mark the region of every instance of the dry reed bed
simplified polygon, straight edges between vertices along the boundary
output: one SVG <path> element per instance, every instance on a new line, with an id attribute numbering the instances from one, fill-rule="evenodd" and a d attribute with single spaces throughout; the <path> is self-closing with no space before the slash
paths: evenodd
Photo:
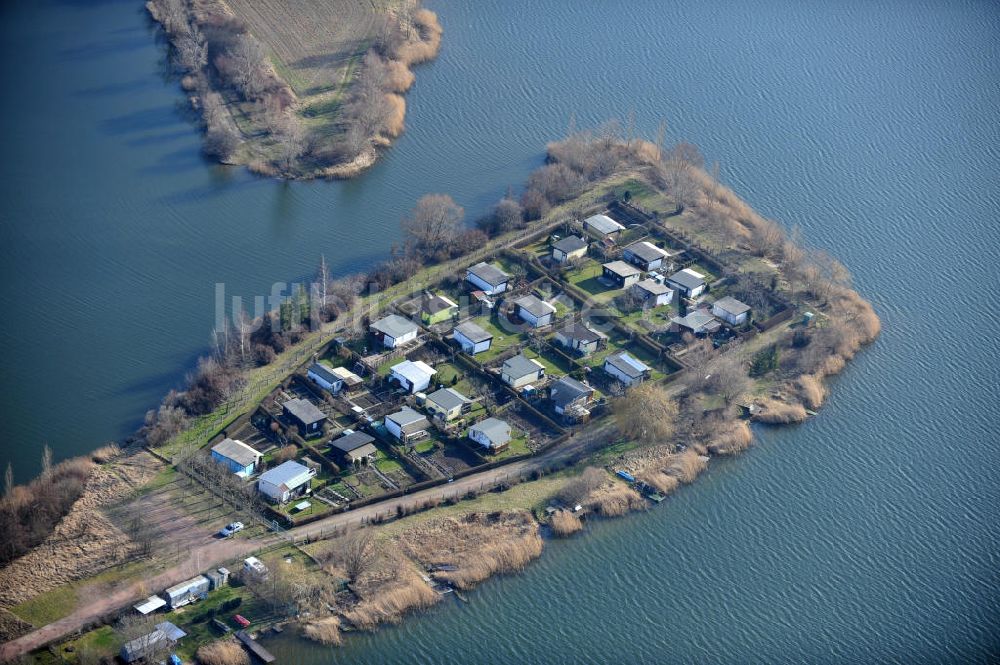
<path id="1" fill-rule="evenodd" d="M 554 535 L 561 537 L 567 537 L 582 530 L 583 525 L 580 519 L 575 513 L 565 510 L 560 510 L 553 514 L 550 523 L 550 527 Z"/>
<path id="2" fill-rule="evenodd" d="M 450 583 L 461 589 L 468 589 L 494 575 L 519 571 L 541 554 L 543 547 L 538 524 L 528 511 L 498 511 L 486 514 L 473 513 L 460 517 L 449 517 L 425 522 L 400 534 L 396 539 L 400 550 L 412 559 L 423 564 L 451 564 L 458 568 L 453 571 L 440 571 L 434 574 L 436 578 Z"/>
<path id="3" fill-rule="evenodd" d="M 196 655 L 196 660 L 203 665 L 251 665 L 249 656 L 242 646 L 230 639 L 212 642 L 198 648 Z"/>
<path id="4" fill-rule="evenodd" d="M 160 462 L 147 453 L 142 452 L 119 459 L 111 464 L 92 464 L 83 494 L 55 527 L 47 539 L 27 553 L 0 570 L 0 606 L 10 607 L 63 584 L 93 575 L 120 561 L 130 553 L 134 545 L 102 512 L 102 508 L 124 500 L 156 474 L 163 467 Z M 108 455 L 108 448 L 99 450 L 103 458 Z"/>

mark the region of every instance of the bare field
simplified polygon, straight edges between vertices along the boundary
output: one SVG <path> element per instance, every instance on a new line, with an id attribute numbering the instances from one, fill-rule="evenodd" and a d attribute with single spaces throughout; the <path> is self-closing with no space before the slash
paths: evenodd
<path id="1" fill-rule="evenodd" d="M 338 90 L 351 70 L 353 61 L 364 54 L 380 25 L 380 15 L 402 6 L 404 2 L 388 0 L 222 0 L 232 13 L 246 21 L 252 33 L 267 46 L 279 73 L 305 103 L 307 97 Z"/>

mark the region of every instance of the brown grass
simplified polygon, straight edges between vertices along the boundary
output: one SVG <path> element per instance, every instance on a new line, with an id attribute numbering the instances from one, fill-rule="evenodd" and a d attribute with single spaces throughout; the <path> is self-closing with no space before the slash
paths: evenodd
<path id="1" fill-rule="evenodd" d="M 762 411 L 754 417 L 761 422 L 772 424 L 786 424 L 803 422 L 808 417 L 805 408 L 802 404 L 784 402 L 772 399 L 758 400 L 758 405 L 762 407 Z"/>
<path id="2" fill-rule="evenodd" d="M 388 76 L 388 81 L 390 88 L 393 92 L 400 93 L 406 92 L 413 84 L 415 80 L 415 76 L 405 63 L 394 60 L 388 60 L 386 64 Z"/>
<path id="3" fill-rule="evenodd" d="M 90 458 L 96 463 L 101 464 L 105 464 L 118 457 L 122 454 L 122 450 L 117 444 L 112 442 L 92 452 Z"/>
<path id="4" fill-rule="evenodd" d="M 733 454 L 743 451 L 751 445 L 753 438 L 749 422 L 741 420 L 721 421 L 717 428 L 708 448 L 713 454 Z"/>
<path id="5" fill-rule="evenodd" d="M 708 464 L 708 458 L 698 454 L 696 451 L 689 449 L 681 453 L 673 456 L 666 470 L 666 473 L 676 478 L 681 483 L 687 484 L 693 482 L 699 474 L 707 468 Z"/>
<path id="6" fill-rule="evenodd" d="M 557 536 L 562 537 L 566 537 L 582 530 L 583 526 L 581 521 L 575 513 L 565 510 L 561 510 L 553 514 L 550 524 L 553 533 Z"/>
<path id="7" fill-rule="evenodd" d="M 406 104 L 404 99 L 401 95 L 395 94 L 387 94 L 385 97 L 385 102 L 389 109 L 388 115 L 382 130 L 384 134 L 390 137 L 397 137 L 403 132 L 405 125 L 405 120 Z"/>
<path id="8" fill-rule="evenodd" d="M 436 577 L 463 589 L 469 588 L 496 574 L 514 572 L 522 569 L 532 560 L 540 556 L 543 546 L 537 523 L 527 510 L 473 513 L 459 517 L 450 517 L 427 521 L 401 533 L 396 539 L 402 552 L 421 564 L 448 563 L 456 566 L 457 570 L 436 573 Z"/>
<path id="9" fill-rule="evenodd" d="M 679 486 L 680 482 L 676 477 L 670 476 L 659 470 L 647 470 L 636 475 L 637 479 L 656 489 L 660 494 L 667 495 L 673 492 Z"/>
<path id="10" fill-rule="evenodd" d="M 618 482 L 614 482 L 597 489 L 587 501 L 586 505 L 601 515 L 608 517 L 614 517 L 621 516 L 634 511 L 644 510 L 648 507 L 646 501 L 633 489 Z"/>
<path id="11" fill-rule="evenodd" d="M 398 59 L 407 65 L 419 64 L 433 59 L 439 51 L 443 32 L 436 14 L 432 11 L 422 7 L 413 14 L 413 22 L 420 32 L 420 38 L 408 41 L 401 46 L 397 54 Z"/>
<path id="12" fill-rule="evenodd" d="M 342 635 L 340 629 L 340 622 L 339 618 L 334 616 L 325 618 L 310 622 L 304 625 L 303 630 L 303 636 L 308 639 L 325 645 L 338 646 L 343 642 Z"/>
<path id="13" fill-rule="evenodd" d="M 355 591 L 360 598 L 360 602 L 345 612 L 343 618 L 358 629 L 372 630 L 382 623 L 398 623 L 408 611 L 427 607 L 439 601 L 440 597 L 427 583 L 423 581 L 411 563 L 400 556 L 395 556 L 386 567 L 370 576 L 375 579 L 361 579 L 355 585 Z"/>
<path id="14" fill-rule="evenodd" d="M 798 377 L 797 382 L 799 390 L 799 394 L 805 406 L 810 409 L 816 409 L 821 405 L 825 397 L 826 391 L 820 380 L 814 375 L 810 375 L 806 374 Z"/>
<path id="15" fill-rule="evenodd" d="M 250 665 L 250 659 L 246 651 L 236 642 L 229 640 L 221 640 L 199 647 L 195 656 L 198 662 L 204 665 Z"/>

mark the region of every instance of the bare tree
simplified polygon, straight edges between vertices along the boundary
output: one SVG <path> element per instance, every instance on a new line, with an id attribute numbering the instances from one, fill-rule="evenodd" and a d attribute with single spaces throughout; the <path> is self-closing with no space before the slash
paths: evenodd
<path id="1" fill-rule="evenodd" d="M 456 239 L 460 231 L 464 211 L 450 196 L 443 194 L 429 194 L 420 198 L 415 206 L 403 220 L 402 224 L 405 235 L 426 255 L 431 255 L 440 249 L 449 247 Z"/>
<path id="2" fill-rule="evenodd" d="M 752 388 L 753 382 L 748 373 L 748 363 L 739 349 L 732 349 L 727 352 L 713 358 L 700 367 L 692 367 L 693 378 L 690 386 L 709 394 L 720 395 L 728 406 L 742 398 Z"/>
<path id="3" fill-rule="evenodd" d="M 265 89 L 267 80 L 266 55 L 259 41 L 249 34 L 243 33 L 238 36 L 234 44 L 228 53 L 232 68 L 235 84 L 245 99 L 249 100 L 258 98 Z"/>
<path id="4" fill-rule="evenodd" d="M 341 566 L 350 581 L 355 581 L 375 564 L 376 554 L 376 544 L 374 530 L 367 528 L 360 528 L 334 542 L 328 554 L 328 559 L 335 561 Z"/>
<path id="5" fill-rule="evenodd" d="M 4 480 L 4 497 L 10 497 L 14 487 L 14 477 L 11 463 L 9 461 L 5 469 Z"/>
<path id="6" fill-rule="evenodd" d="M 558 498 L 571 507 L 583 502 L 592 492 L 600 487 L 608 478 L 607 474 L 604 470 L 594 467 L 586 467 L 580 475 L 572 479 L 559 491 Z"/>
<path id="7" fill-rule="evenodd" d="M 677 404 L 661 385 L 649 381 L 631 389 L 625 396 L 616 399 L 613 405 L 614 414 L 619 432 L 624 436 L 645 445 L 657 443 L 666 443 L 674 434 L 679 411 Z"/>

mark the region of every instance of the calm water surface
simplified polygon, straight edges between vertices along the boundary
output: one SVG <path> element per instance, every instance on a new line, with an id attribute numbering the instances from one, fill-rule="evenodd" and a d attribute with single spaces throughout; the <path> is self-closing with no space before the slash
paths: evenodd
<path id="1" fill-rule="evenodd" d="M 475 215 L 541 162 L 543 144 L 574 122 L 583 127 L 632 110 L 647 135 L 666 118 L 672 139 L 690 139 L 721 164 L 723 178 L 763 213 L 802 227 L 808 240 L 842 258 L 883 319 L 885 332 L 833 385 L 833 395 L 819 417 L 802 427 L 758 431 L 759 446 L 737 460 L 717 463 L 704 479 L 649 514 L 593 525 L 582 539 L 553 543 L 525 575 L 486 583 L 463 607 L 448 602 L 397 627 L 351 640 L 343 650 L 320 649 L 284 638 L 271 644 L 283 662 L 984 662 L 1000 659 L 1000 461 L 996 417 L 1000 238 L 1000 10 L 994 2 L 849 1 L 637 2 L 629 4 L 560 2 L 434 3 L 447 33 L 440 59 L 421 69 L 409 101 L 408 132 L 375 169 L 352 183 L 274 183 L 206 164 L 198 155 L 199 139 L 179 110 L 177 85 L 163 78 L 162 57 L 138 2 L 26 2 L 0 10 L 0 64 L 7 122 L 0 176 L 1 357 L 0 463 L 10 459 L 22 480 L 34 473 L 43 441 L 65 457 L 129 432 L 207 347 L 217 281 L 234 294 L 260 294 L 311 272 L 322 251 L 340 273 L 366 268 L 398 237 L 398 218 L 423 192 L 447 191 Z"/>

